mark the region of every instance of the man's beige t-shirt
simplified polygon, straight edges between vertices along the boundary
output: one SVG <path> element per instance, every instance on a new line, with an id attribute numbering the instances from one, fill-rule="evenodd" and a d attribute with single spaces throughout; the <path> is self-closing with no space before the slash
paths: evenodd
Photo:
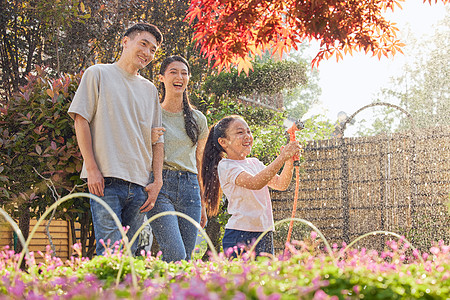
<path id="1" fill-rule="evenodd" d="M 131 75 L 115 64 L 98 64 L 88 68 L 83 75 L 78 89 L 68 111 L 73 119 L 77 113 L 87 120 L 90 125 L 94 155 L 99 168 L 103 176 L 119 178 L 145 187 L 149 182 L 150 174 L 152 170 L 152 154 L 151 131 L 152 127 L 162 127 L 161 109 L 157 90 L 153 83 L 139 75 Z M 84 163 L 80 178 L 87 178 L 87 172 Z M 158 142 L 163 142 L 162 136 Z"/>

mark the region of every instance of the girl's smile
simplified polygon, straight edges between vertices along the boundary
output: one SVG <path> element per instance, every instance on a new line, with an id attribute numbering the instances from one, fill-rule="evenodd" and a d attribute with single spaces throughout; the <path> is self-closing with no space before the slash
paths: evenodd
<path id="1" fill-rule="evenodd" d="M 219 143 L 225 151 L 229 159 L 242 160 L 246 158 L 250 153 L 252 148 L 253 142 L 253 137 L 250 129 L 248 125 L 245 121 L 240 119 L 237 119 L 231 122 L 226 132 L 226 138 L 219 138 Z"/>

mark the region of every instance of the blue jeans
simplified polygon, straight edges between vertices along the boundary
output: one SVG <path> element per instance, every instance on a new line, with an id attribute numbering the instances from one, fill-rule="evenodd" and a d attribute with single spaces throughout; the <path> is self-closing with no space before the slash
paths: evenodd
<path id="1" fill-rule="evenodd" d="M 225 229 L 225 233 L 222 241 L 223 247 L 224 252 L 227 253 L 227 250 L 236 246 L 238 247 L 238 254 L 241 254 L 250 248 L 253 243 L 263 232 L 254 232 L 244 231 L 232 229 Z M 258 243 L 255 249 L 256 256 L 258 256 L 263 252 L 272 254 L 274 253 L 273 238 L 273 232 L 269 231 Z M 233 252 L 229 253 L 231 257 L 237 257 L 237 253 Z M 249 246 L 242 249 L 239 248 L 243 246 Z"/>
<path id="2" fill-rule="evenodd" d="M 130 240 L 143 223 L 145 214 L 140 213 L 140 207 L 144 204 L 148 197 L 147 193 L 142 186 L 119 179 L 106 177 L 105 182 L 104 196 L 100 198 L 106 202 L 115 213 L 123 226 L 130 226 L 126 236 Z M 119 229 L 108 211 L 99 203 L 91 199 L 90 201 L 95 235 L 96 239 L 96 251 L 97 255 L 102 255 L 105 249 L 100 240 L 101 238 L 106 245 L 109 238 L 111 244 L 122 239 Z M 131 246 L 131 252 L 134 254 L 137 248 L 138 240 Z"/>
<path id="3" fill-rule="evenodd" d="M 201 216 L 201 203 L 200 190 L 197 175 L 193 173 L 185 171 L 175 171 L 163 169 L 163 185 L 156 201 L 155 205 L 147 214 L 148 219 L 159 213 L 167 211 L 175 211 L 183 213 L 193 218 L 196 222 L 200 222 Z M 198 231 L 196 227 L 184 218 L 173 215 L 167 215 L 158 218 L 151 222 L 151 227 L 162 252 L 162 260 L 167 261 L 191 260 L 191 254 L 195 246 Z"/>

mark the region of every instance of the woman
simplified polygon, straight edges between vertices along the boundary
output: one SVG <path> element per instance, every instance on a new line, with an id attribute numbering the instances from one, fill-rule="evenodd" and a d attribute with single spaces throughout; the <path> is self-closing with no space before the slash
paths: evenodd
<path id="1" fill-rule="evenodd" d="M 187 86 L 189 82 L 190 70 L 188 62 L 180 56 L 170 56 L 164 60 L 161 66 L 159 77 L 162 97 L 161 103 L 163 120 L 163 128 L 151 132 L 160 135 L 164 130 L 164 148 L 163 185 L 154 206 L 147 214 L 148 218 L 165 211 L 175 211 L 183 213 L 200 223 L 202 227 L 206 224 L 206 209 L 201 200 L 201 194 L 198 176 L 204 147 L 208 133 L 207 121 L 205 116 L 199 111 L 192 108 L 187 95 Z M 162 260 L 169 261 L 189 260 L 196 243 L 197 228 L 184 218 L 171 215 L 167 215 L 156 219 L 150 224 L 162 252 Z"/>

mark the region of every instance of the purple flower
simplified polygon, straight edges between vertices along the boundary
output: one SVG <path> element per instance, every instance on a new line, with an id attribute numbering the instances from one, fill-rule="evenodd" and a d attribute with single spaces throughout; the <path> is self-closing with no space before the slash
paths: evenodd
<path id="1" fill-rule="evenodd" d="M 7 292 L 18 298 L 22 298 L 22 297 L 24 294 L 26 286 L 24 282 L 17 278 L 16 277 L 14 284 L 15 282 L 14 286 L 9 286 L 7 290 L 9 291 Z"/>
<path id="2" fill-rule="evenodd" d="M 234 294 L 233 300 L 246 300 L 247 298 L 245 294 L 241 292 L 237 292 L 235 296 Z"/>
<path id="3" fill-rule="evenodd" d="M 56 277 L 50 284 L 54 287 L 60 285 L 61 285 L 61 286 L 66 284 L 66 279 L 60 277 Z"/>
<path id="4" fill-rule="evenodd" d="M 45 300 L 46 298 L 46 297 L 42 295 L 36 294 L 35 293 L 32 289 L 28 294 L 26 298 L 28 300 Z"/>

